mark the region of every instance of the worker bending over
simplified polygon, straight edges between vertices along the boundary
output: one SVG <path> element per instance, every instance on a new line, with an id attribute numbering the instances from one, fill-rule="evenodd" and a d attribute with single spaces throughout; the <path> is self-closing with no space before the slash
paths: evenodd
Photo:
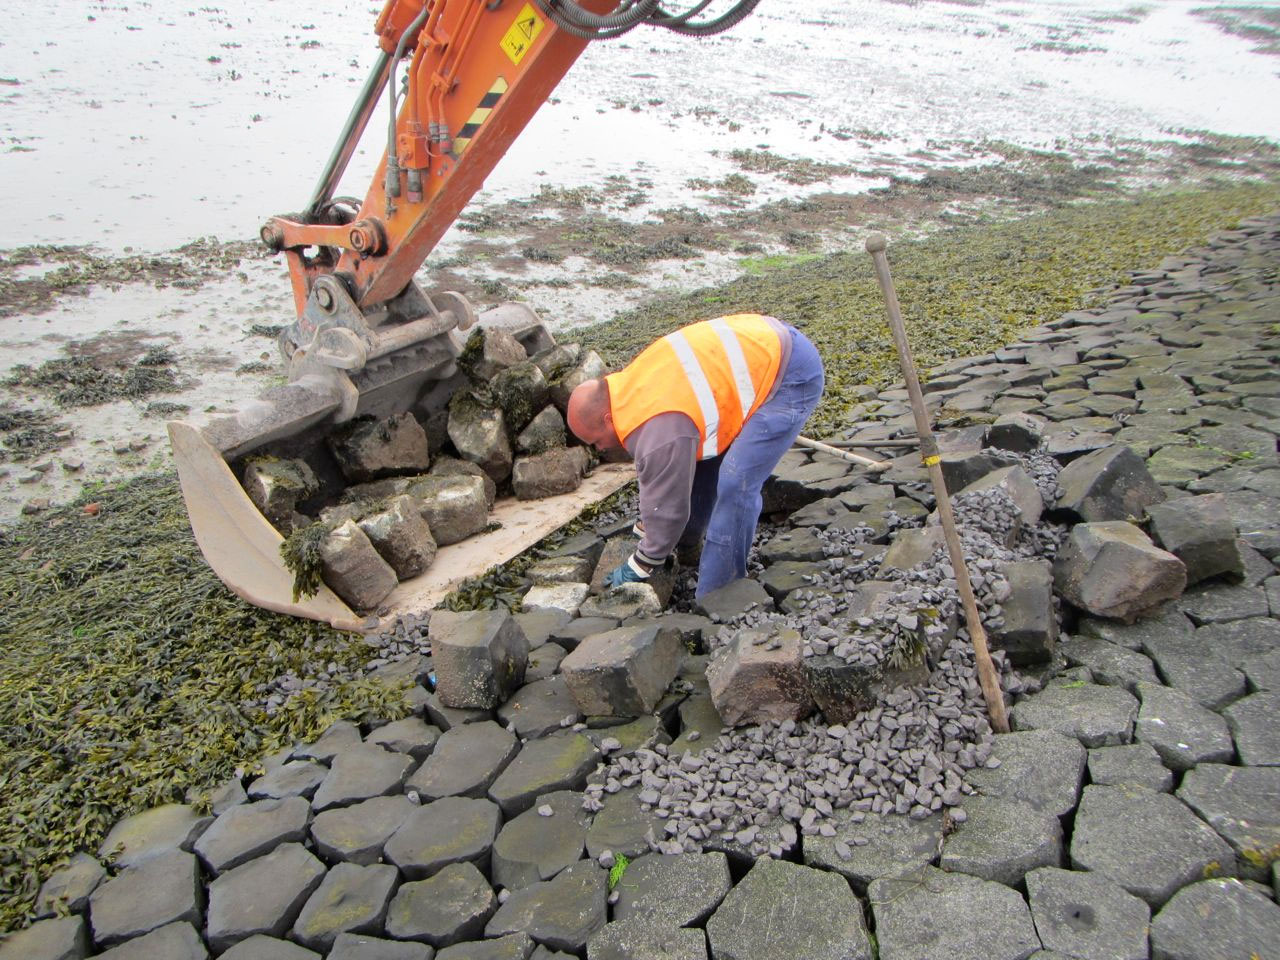
<path id="1" fill-rule="evenodd" d="M 641 543 L 628 561 L 609 574 L 608 585 L 643 581 L 678 548 L 683 557 L 701 551 L 696 593 L 699 597 L 745 575 L 747 559 L 762 506 L 762 485 L 803 427 L 822 395 L 825 374 L 816 348 L 802 333 L 774 318 L 755 314 L 740 314 L 691 324 L 654 342 L 621 371 L 582 384 L 570 394 L 567 423 L 576 436 L 604 451 L 625 449 L 635 461 L 639 485 Z"/>

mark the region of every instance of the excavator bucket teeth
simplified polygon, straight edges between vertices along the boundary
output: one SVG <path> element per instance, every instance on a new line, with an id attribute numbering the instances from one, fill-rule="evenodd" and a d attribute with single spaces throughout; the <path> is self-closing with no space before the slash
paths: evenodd
<path id="1" fill-rule="evenodd" d="M 250 603 L 280 613 L 327 622 L 337 630 L 360 631 L 367 623 L 323 584 L 315 595 L 293 600 L 293 578 L 284 565 L 280 554 L 281 536 L 253 505 L 220 453 L 192 425 L 182 422 L 168 423 L 170 442 L 191 526 L 197 542 L 208 564 L 232 591 Z"/>

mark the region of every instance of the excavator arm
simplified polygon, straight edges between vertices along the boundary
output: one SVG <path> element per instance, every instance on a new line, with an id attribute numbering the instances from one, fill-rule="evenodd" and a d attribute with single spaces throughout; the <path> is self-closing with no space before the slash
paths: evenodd
<path id="1" fill-rule="evenodd" d="M 303 218 L 273 217 L 261 230 L 265 244 L 286 254 L 300 316 L 318 276 L 336 274 L 360 309 L 367 310 L 400 294 L 433 248 L 589 42 L 558 27 L 529 0 L 388 0 L 375 26 L 381 51 Z M 361 206 L 349 223 L 332 223 L 332 195 L 344 166 L 385 92 L 389 108 L 387 148 Z M 408 55 L 404 96 L 397 96 L 396 64 Z M 599 14 L 614 6 L 613 0 L 584 0 L 584 7 Z M 312 259 L 303 254 L 308 246 L 329 251 Z"/>
<path id="2" fill-rule="evenodd" d="M 760 0 L 729 0 L 727 13 L 698 19 L 714 0 L 697 0 L 680 13 L 669 13 L 653 0 L 388 0 L 375 24 L 379 53 L 303 213 L 272 218 L 260 229 L 263 243 L 287 259 L 297 315 L 278 338 L 288 380 L 226 414 L 215 415 L 199 425 L 174 420 L 167 429 L 193 532 L 210 566 L 233 591 L 258 606 L 357 630 L 364 621 L 324 585 L 312 596 L 298 597 L 280 555 L 282 535 L 251 501 L 238 478 L 248 456 L 290 458 L 305 463 L 317 476 L 322 497 L 337 495 L 342 479 L 324 441 L 335 426 L 359 417 L 388 418 L 411 411 L 422 421 L 441 414 L 465 380 L 456 363 L 465 341 L 458 335 L 476 322 L 501 327 L 532 345 L 551 339 L 527 304 L 505 303 L 479 316 L 464 296 L 450 292 L 426 293 L 413 279 L 417 269 L 591 40 L 618 36 L 644 23 L 699 37 L 728 29 L 752 11 Z M 399 585 L 384 608 L 429 608 L 460 580 L 513 556 L 626 482 L 628 473 L 611 464 L 589 477 L 573 495 L 531 503 L 500 503 L 493 516 L 503 528 L 444 549 L 428 572 Z M 385 109 L 387 148 L 362 202 L 333 195 L 364 130 Z"/>

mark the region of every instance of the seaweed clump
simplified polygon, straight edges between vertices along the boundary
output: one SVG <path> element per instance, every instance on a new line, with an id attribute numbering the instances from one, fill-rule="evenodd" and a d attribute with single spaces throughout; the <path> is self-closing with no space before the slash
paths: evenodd
<path id="1" fill-rule="evenodd" d="M 291 533 L 280 545 L 280 554 L 287 569 L 294 575 L 293 588 L 293 600 L 314 596 L 320 588 L 323 573 L 322 546 L 333 528 L 331 524 L 314 522 Z"/>
<path id="2" fill-rule="evenodd" d="M 176 367 L 177 358 L 166 346 L 149 349 L 134 365 L 118 366 L 107 365 L 95 357 L 79 355 L 51 359 L 36 367 L 24 364 L 16 365 L 4 384 L 8 386 L 33 388 L 51 395 L 55 403 L 63 407 L 92 406 L 122 399 L 144 399 L 155 394 L 177 390 L 180 385 Z"/>
<path id="3" fill-rule="evenodd" d="M 6 458 L 20 462 L 36 458 L 59 449 L 71 440 L 71 430 L 58 422 L 46 411 L 2 407 L 0 411 L 0 442 L 3 446 Z"/>

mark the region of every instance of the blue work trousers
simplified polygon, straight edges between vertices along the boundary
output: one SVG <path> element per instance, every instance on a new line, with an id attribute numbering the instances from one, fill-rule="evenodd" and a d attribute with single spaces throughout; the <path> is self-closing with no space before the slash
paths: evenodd
<path id="1" fill-rule="evenodd" d="M 817 349 L 802 333 L 791 328 L 793 336 L 792 352 L 776 393 L 752 414 L 724 454 L 697 463 L 690 504 L 690 517 L 680 543 L 690 547 L 703 540 L 696 592 L 698 598 L 728 583 L 746 576 L 747 560 L 762 507 L 762 487 L 781 458 L 792 445 L 819 402 L 824 387 L 824 371 Z"/>

